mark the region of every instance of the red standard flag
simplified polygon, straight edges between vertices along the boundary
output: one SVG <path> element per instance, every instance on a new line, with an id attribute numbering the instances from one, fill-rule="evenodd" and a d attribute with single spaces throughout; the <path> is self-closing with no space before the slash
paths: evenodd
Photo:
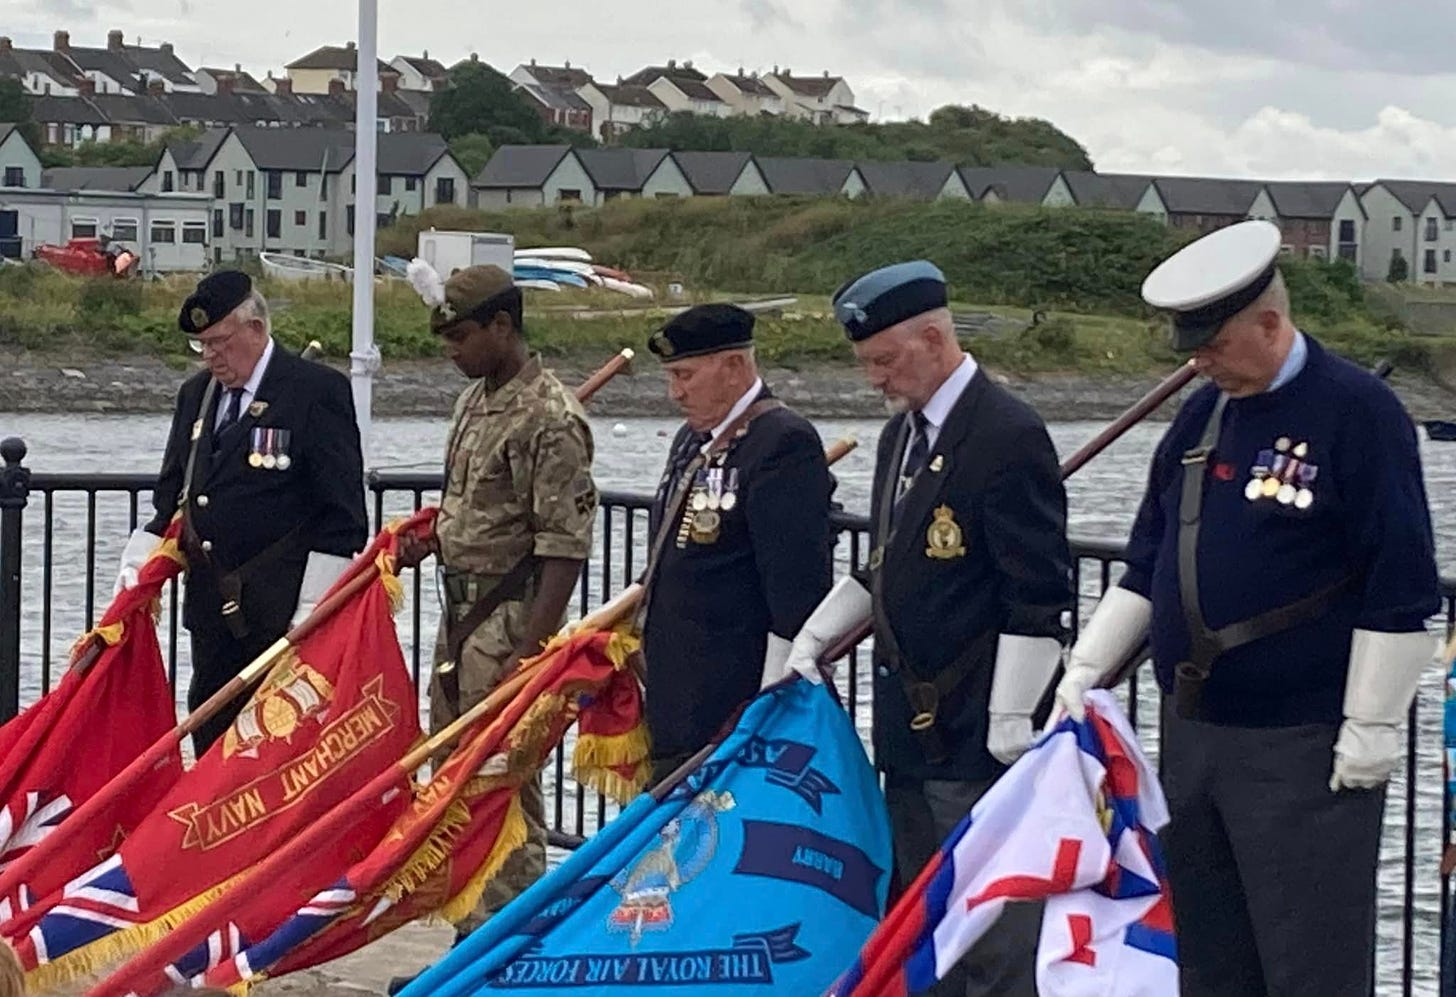
<path id="1" fill-rule="evenodd" d="M 226 988 L 300 970 L 348 954 L 417 917 L 436 914 L 455 921 L 469 913 L 508 856 L 525 842 L 526 831 L 518 800 L 519 787 L 545 764 L 571 724 L 580 719 L 588 747 L 576 757 L 593 756 L 596 765 L 584 765 L 577 775 L 596 782 L 606 766 L 640 774 L 649 748 L 642 722 L 640 686 L 625 664 L 637 641 L 615 632 L 593 632 L 567 638 L 522 667 L 531 677 L 496 713 L 477 720 L 428 784 L 415 787 L 414 799 L 361 862 L 322 846 L 360 817 L 356 805 L 371 806 L 381 786 L 370 786 L 243 878 L 218 901 L 93 989 L 92 997 L 156 994 L 185 981 Z M 406 785 L 420 750 L 397 765 L 399 783 Z M 616 773 L 614 786 L 633 795 L 641 786 Z M 212 944 L 219 937 L 237 940 L 236 947 Z"/>
<path id="2" fill-rule="evenodd" d="M 371 548 L 380 571 L 319 626 L 283 654 L 228 731 L 106 861 L 92 867 L 0 929 L 21 955 L 31 988 L 40 991 L 96 970 L 162 937 L 219 896 L 225 884 L 282 847 L 409 749 L 419 735 L 415 693 L 403 660 L 391 613 L 402 589 L 392 570 L 397 537 L 393 529 L 382 532 Z M 408 799 L 399 793 L 354 825 L 337 829 L 329 849 L 343 855 L 366 855 Z"/>
<path id="3" fill-rule="evenodd" d="M 146 785 L 115 809 L 107 823 L 80 829 L 66 818 L 175 725 L 176 717 L 155 629 L 155 618 L 162 589 L 186 566 L 177 544 L 181 521 L 174 520 L 140 569 L 138 583 L 116 595 L 96 627 L 76 643 L 71 668 L 51 692 L 0 730 L 0 871 L 11 867 L 53 835 L 64 820 L 66 846 L 86 858 L 70 868 L 80 870 L 107 856 L 175 783 L 182 770 L 178 749 L 159 756 Z M 0 923 L 25 910 L 33 893 L 0 885 Z"/>

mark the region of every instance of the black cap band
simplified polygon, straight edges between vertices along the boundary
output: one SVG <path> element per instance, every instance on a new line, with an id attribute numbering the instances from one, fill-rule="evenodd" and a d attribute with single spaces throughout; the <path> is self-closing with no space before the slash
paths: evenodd
<path id="1" fill-rule="evenodd" d="M 1228 295 L 1196 309 L 1174 313 L 1174 350 L 1190 351 L 1207 344 L 1216 335 L 1224 323 L 1255 302 L 1272 283 L 1277 271 L 1277 265 L 1272 263 L 1250 283 Z"/>

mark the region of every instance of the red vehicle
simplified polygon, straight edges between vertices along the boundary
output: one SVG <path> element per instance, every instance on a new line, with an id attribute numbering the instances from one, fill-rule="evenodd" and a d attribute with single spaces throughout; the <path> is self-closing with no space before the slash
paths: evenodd
<path id="1" fill-rule="evenodd" d="M 140 260 L 135 254 L 103 238 L 92 237 L 71 239 L 64 246 L 40 245 L 34 250 L 35 257 L 65 272 L 86 276 L 109 274 L 119 277 L 131 276 L 135 271 Z"/>

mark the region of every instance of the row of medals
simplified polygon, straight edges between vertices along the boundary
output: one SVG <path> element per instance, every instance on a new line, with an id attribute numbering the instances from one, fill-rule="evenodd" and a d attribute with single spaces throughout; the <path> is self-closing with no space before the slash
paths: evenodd
<path id="1" fill-rule="evenodd" d="M 291 458 L 286 451 L 289 431 L 259 427 L 251 431 L 250 452 L 247 459 L 250 466 L 256 468 L 287 470 L 291 465 Z"/>
<path id="2" fill-rule="evenodd" d="M 1274 449 L 1261 451 L 1251 471 L 1252 477 L 1245 487 L 1245 498 L 1250 501 L 1272 498 L 1282 505 L 1291 505 L 1300 510 L 1309 509 L 1315 498 L 1310 487 L 1318 473 L 1318 467 L 1302 461 L 1308 454 L 1308 443 L 1302 442 L 1293 446 L 1289 438 L 1281 437 L 1276 441 Z"/>
<path id="3" fill-rule="evenodd" d="M 720 512 L 730 512 L 737 504 L 738 468 L 711 467 L 699 470 L 688 504 L 687 514 L 679 531 L 678 546 L 684 546 L 689 536 L 695 543 L 711 543 L 716 541 L 721 524 Z"/>

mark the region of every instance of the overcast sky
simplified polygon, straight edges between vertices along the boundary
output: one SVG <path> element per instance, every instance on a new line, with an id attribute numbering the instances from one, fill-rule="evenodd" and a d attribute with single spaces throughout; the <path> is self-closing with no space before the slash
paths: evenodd
<path id="1" fill-rule="evenodd" d="M 708 71 L 789 67 L 797 74 L 830 72 L 847 78 L 860 105 L 877 118 L 922 116 L 945 102 L 975 103 L 1008 115 L 1045 117 L 1083 143 L 1100 170 L 1290 178 L 1456 177 L 1456 4 L 1389 0 L 718 0 L 566 0 L 501 3 L 488 0 L 379 0 L 381 56 L 427 51 L 448 64 L 473 52 L 504 71 L 532 58 L 555 65 L 567 59 L 606 80 L 673 57 Z M 48 47 L 55 29 L 69 29 L 73 44 L 104 45 L 107 29 L 118 28 L 150 45 L 168 39 L 191 66 L 241 64 L 260 77 L 321 45 L 356 38 L 357 3 L 344 0 L 0 0 L 0 21 L 21 46 Z"/>

